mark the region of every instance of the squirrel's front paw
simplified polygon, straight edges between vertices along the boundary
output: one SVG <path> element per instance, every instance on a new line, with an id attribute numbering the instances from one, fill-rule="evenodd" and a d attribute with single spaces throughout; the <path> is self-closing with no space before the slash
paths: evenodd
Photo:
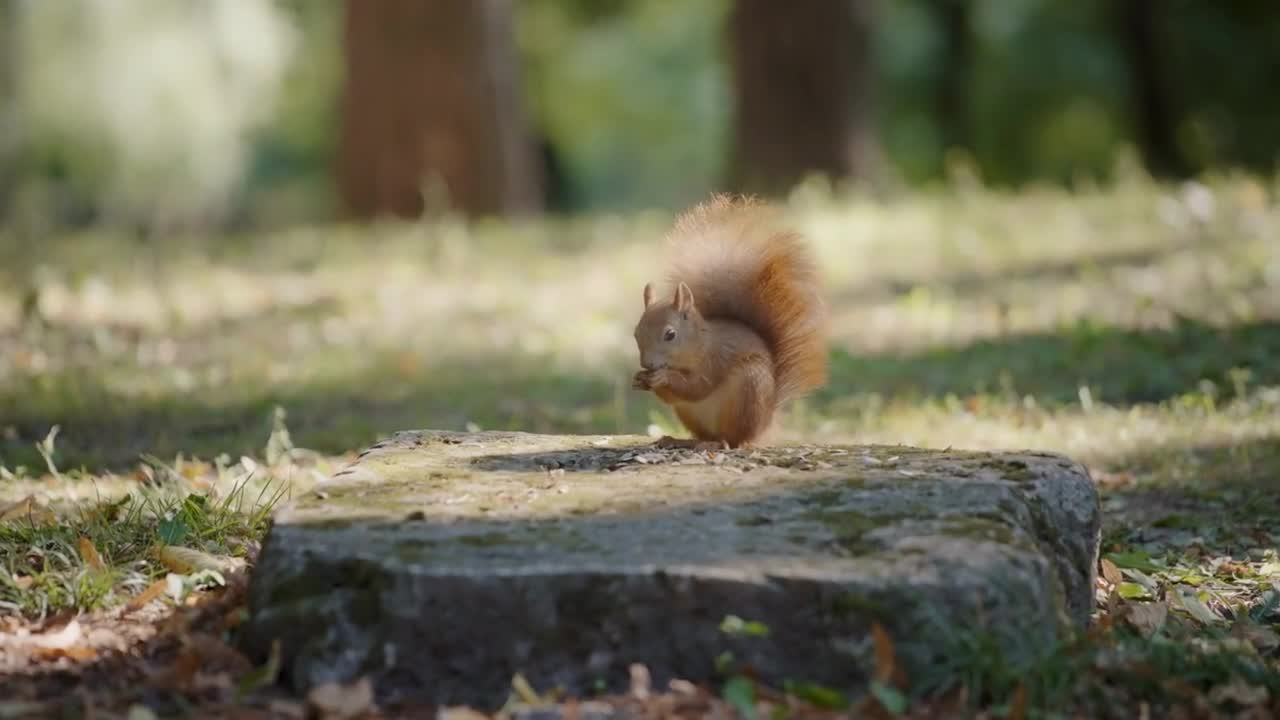
<path id="1" fill-rule="evenodd" d="M 654 390 L 665 386 L 669 384 L 669 371 L 665 368 L 658 368 L 651 370 L 642 370 L 636 373 L 633 377 L 632 387 L 641 390 Z"/>
<path id="2" fill-rule="evenodd" d="M 667 368 L 662 367 L 649 371 L 646 376 L 646 381 L 650 389 L 655 389 L 670 385 L 670 372 Z"/>
<path id="3" fill-rule="evenodd" d="M 650 373 L 646 370 L 642 370 L 633 375 L 632 386 L 633 389 L 642 390 L 651 390 L 650 379 Z"/>

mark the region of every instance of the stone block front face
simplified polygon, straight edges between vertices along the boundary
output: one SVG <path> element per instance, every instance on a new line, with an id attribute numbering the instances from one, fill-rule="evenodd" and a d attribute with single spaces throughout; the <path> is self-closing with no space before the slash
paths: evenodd
<path id="1" fill-rule="evenodd" d="M 802 680 L 856 690 L 874 669 L 869 628 L 877 622 L 888 632 L 908 674 L 936 670 L 957 632 L 986 632 L 1012 655 L 1035 652 L 1071 627 L 1088 624 L 1101 525 L 1097 492 L 1085 468 L 1060 456 L 1038 453 L 989 454 L 893 447 L 799 446 L 720 452 L 654 449 L 644 437 L 402 432 L 364 452 L 352 466 L 279 511 L 253 574 L 247 650 L 264 657 L 273 640 L 280 640 L 288 678 L 299 688 L 371 675 L 381 697 L 492 707 L 503 702 L 518 671 L 541 691 L 559 686 L 575 694 L 625 687 L 630 663 L 645 663 L 658 684 L 672 678 L 709 682 L 728 656 L 768 681 Z M 724 621 L 731 616 L 749 622 L 745 632 Z"/>

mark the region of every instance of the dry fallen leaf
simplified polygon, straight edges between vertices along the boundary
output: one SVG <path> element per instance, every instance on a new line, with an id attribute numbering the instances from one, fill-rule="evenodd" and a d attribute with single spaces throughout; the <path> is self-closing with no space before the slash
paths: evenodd
<path id="1" fill-rule="evenodd" d="M 1147 603 L 1133 603 L 1126 606 L 1125 620 L 1145 637 L 1150 637 L 1162 627 L 1168 615 L 1168 606 L 1162 602 L 1151 602 Z"/>
<path id="2" fill-rule="evenodd" d="M 19 500 L 0 507 L 0 522 L 24 516 L 35 506 L 35 495 L 28 495 Z"/>
<path id="3" fill-rule="evenodd" d="M 19 575 L 13 577 L 13 582 L 19 590 L 28 590 L 34 583 L 34 578 L 31 576 L 25 576 Z"/>
<path id="4" fill-rule="evenodd" d="M 136 704 L 129 708 L 126 718 L 128 720 L 156 720 L 157 716 L 151 709 L 144 705 Z"/>
<path id="5" fill-rule="evenodd" d="M 674 678 L 669 681 L 668 686 L 669 690 L 676 695 L 689 696 L 697 696 L 699 694 L 698 687 L 691 682 L 683 679 Z"/>
<path id="6" fill-rule="evenodd" d="M 68 647 L 44 647 L 38 648 L 35 655 L 43 659 L 50 659 L 67 658 L 74 661 L 81 662 L 91 660 L 97 657 L 97 650 L 91 646 L 83 645 L 72 645 Z"/>
<path id="7" fill-rule="evenodd" d="M 165 567 L 177 573 L 184 574 L 206 570 L 213 570 L 224 572 L 242 567 L 245 563 L 241 559 L 228 556 L 217 556 L 187 547 L 164 545 L 156 549 L 155 556 Z"/>
<path id="8" fill-rule="evenodd" d="M 156 599 L 160 598 L 165 592 L 168 587 L 168 583 L 166 579 L 161 579 L 154 582 L 141 593 L 133 598 L 125 605 L 125 613 L 133 612 L 140 609 Z"/>
<path id="9" fill-rule="evenodd" d="M 342 685 L 334 683 L 317 686 L 308 693 L 307 702 L 321 717 L 333 720 L 344 720 L 357 717 L 372 709 L 373 705 L 373 690 L 371 680 L 366 675 L 351 685 Z"/>
<path id="10" fill-rule="evenodd" d="M 517 673 L 513 676 L 512 683 L 513 689 L 522 701 L 533 706 L 542 702 L 540 697 L 522 673 Z"/>
<path id="11" fill-rule="evenodd" d="M 56 523 L 57 518 L 52 511 L 37 502 L 34 495 L 29 495 L 22 499 L 4 506 L 0 508 L 0 522 L 23 520 L 35 525 L 46 525 Z"/>
<path id="12" fill-rule="evenodd" d="M 888 634 L 879 623 L 872 623 L 871 630 L 874 645 L 875 661 L 875 680 L 882 684 L 889 685 L 893 679 L 896 661 L 893 644 Z"/>
<path id="13" fill-rule="evenodd" d="M 1101 573 L 1105 580 L 1113 586 L 1117 586 L 1123 582 L 1123 576 L 1119 568 L 1111 561 L 1103 557 L 1100 562 Z"/>
<path id="14" fill-rule="evenodd" d="M 69 623 L 54 631 L 45 633 L 29 635 L 0 635 L 0 646 L 6 645 L 48 650 L 53 649 L 66 649 L 80 644 L 83 637 L 83 632 L 78 620 L 72 619 Z"/>
<path id="15" fill-rule="evenodd" d="M 441 708 L 436 715 L 437 720 L 489 720 L 490 716 L 464 706 Z"/>
<path id="16" fill-rule="evenodd" d="M 1245 564 L 1229 561 L 1222 562 L 1218 567 L 1216 574 L 1220 576 L 1244 576 L 1252 574 L 1253 571 L 1251 567 Z"/>
<path id="17" fill-rule="evenodd" d="M 1131 473 L 1124 472 L 1112 473 L 1099 470 L 1091 470 L 1091 474 L 1098 485 L 1110 488 L 1123 488 L 1133 483 L 1133 477 Z"/>
<path id="18" fill-rule="evenodd" d="M 91 569 L 100 570 L 105 568 L 106 564 L 90 538 L 83 536 L 79 538 L 78 545 L 79 552 L 83 560 Z"/>
<path id="19" fill-rule="evenodd" d="M 1009 720 L 1024 720 L 1026 716 L 1027 706 L 1027 694 L 1025 684 L 1019 683 L 1010 702 L 1010 707 L 1006 718 Z"/>
<path id="20" fill-rule="evenodd" d="M 652 686 L 651 678 L 648 668 L 642 664 L 636 663 L 631 665 L 629 669 L 630 679 L 630 688 L 632 696 L 642 700 L 648 698 L 650 694 Z"/>
<path id="21" fill-rule="evenodd" d="M 272 717 L 295 718 L 298 720 L 303 720 L 306 716 L 306 706 L 301 703 L 295 701 L 283 699 L 273 699 L 268 704 L 268 709 Z"/>

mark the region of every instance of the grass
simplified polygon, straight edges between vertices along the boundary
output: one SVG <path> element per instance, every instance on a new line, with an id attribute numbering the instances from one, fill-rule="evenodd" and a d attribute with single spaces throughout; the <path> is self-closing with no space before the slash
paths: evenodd
<path id="1" fill-rule="evenodd" d="M 960 187 L 873 202 L 831 196 L 814 187 L 799 188 L 788 209 L 820 253 L 833 313 L 831 383 L 786 416 L 779 439 L 1057 450 L 1086 462 L 1101 483 L 1106 518 L 1105 551 L 1121 580 L 1099 588 L 1099 632 L 1025 666 L 991 654 L 979 636 L 953 639 L 969 702 L 991 708 L 1117 707 L 1121 717 L 1193 698 L 1225 712 L 1239 699 L 1280 702 L 1275 634 L 1280 623 L 1280 304 L 1280 191 L 1267 180 L 1227 176 L 1179 188 L 1123 177 L 1114 186 L 1070 191 L 1036 188 L 1014 193 Z M 362 446 L 391 431 L 413 427 L 515 429 L 551 432 L 639 432 L 672 422 L 651 400 L 626 389 L 635 352 L 630 336 L 644 282 L 661 276 L 654 257 L 667 215 L 643 214 L 512 224 L 452 221 L 293 229 L 272 234 L 144 240 L 104 231 L 39 239 L 0 235 L 0 467 L 0 507 L 29 495 L 65 522 L 63 526 L 0 525 L 2 611 L 24 614 L 118 605 L 167 572 L 154 558 L 174 517 L 189 511 L 183 543 L 218 556 L 251 553 L 270 493 L 247 515 L 226 504 L 251 474 L 241 500 L 271 480 L 287 494 L 324 476 Z M 79 551 L 79 538 L 89 537 L 111 572 L 91 571 Z M 54 425 L 61 428 L 54 448 L 40 447 Z"/>
<path id="2" fill-rule="evenodd" d="M 231 480 L 231 491 L 221 496 L 213 485 L 196 493 L 176 482 L 192 474 L 176 472 L 164 485 L 130 489 L 111 500 L 65 503 L 54 509 L 35 503 L 32 495 L 5 507 L 0 533 L 0 612 L 39 619 L 69 609 L 88 611 L 110 608 L 146 591 L 154 582 L 174 572 L 186 581 L 204 582 L 200 572 L 235 567 L 236 560 L 252 556 L 267 526 L 270 511 L 283 494 L 283 488 L 272 489 L 271 483 L 253 483 L 253 470 Z M 224 482 L 234 470 L 219 467 L 215 471 Z M 63 481 L 93 483 L 93 478 L 72 477 Z M 250 494 L 251 483 L 260 486 L 255 494 Z"/>

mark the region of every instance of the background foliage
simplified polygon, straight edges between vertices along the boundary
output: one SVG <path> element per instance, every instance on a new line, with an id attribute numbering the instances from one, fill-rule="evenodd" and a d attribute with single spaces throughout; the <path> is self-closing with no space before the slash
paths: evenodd
<path id="1" fill-rule="evenodd" d="M 106 3 L 66 0 L 56 3 L 16 2 L 16 22 L 2 41 L 14 45 L 17 142 L 7 161 L 20 167 L 16 206 L 23 218 L 77 222 L 107 216 L 314 222 L 334 214 L 331 171 L 341 74 L 341 4 L 332 0 L 272 0 Z M 963 116 L 949 119 L 938 112 L 936 95 L 949 67 L 941 3 L 928 0 L 885 0 L 877 4 L 874 107 L 891 181 L 919 186 L 946 177 L 949 156 L 996 185 L 1106 180 L 1136 136 L 1130 72 L 1118 28 L 1117 4 L 1106 0 L 976 0 L 969 4 L 970 53 L 962 71 Z M 678 206 L 716 186 L 726 173 L 731 109 L 723 32 L 727 1 L 629 0 L 552 2 L 517 3 L 516 28 L 525 86 L 537 131 L 565 177 L 554 203 L 569 210 Z M 1171 87 L 1168 123 L 1190 171 L 1235 167 L 1271 172 L 1280 140 L 1272 127 L 1280 112 L 1280 95 L 1263 91 L 1280 70 L 1280 13 L 1266 0 L 1219 2 L 1172 0 L 1158 4 L 1154 25 L 1167 51 L 1160 70 Z M 945 153 L 948 123 L 963 123 L 967 153 Z"/>

